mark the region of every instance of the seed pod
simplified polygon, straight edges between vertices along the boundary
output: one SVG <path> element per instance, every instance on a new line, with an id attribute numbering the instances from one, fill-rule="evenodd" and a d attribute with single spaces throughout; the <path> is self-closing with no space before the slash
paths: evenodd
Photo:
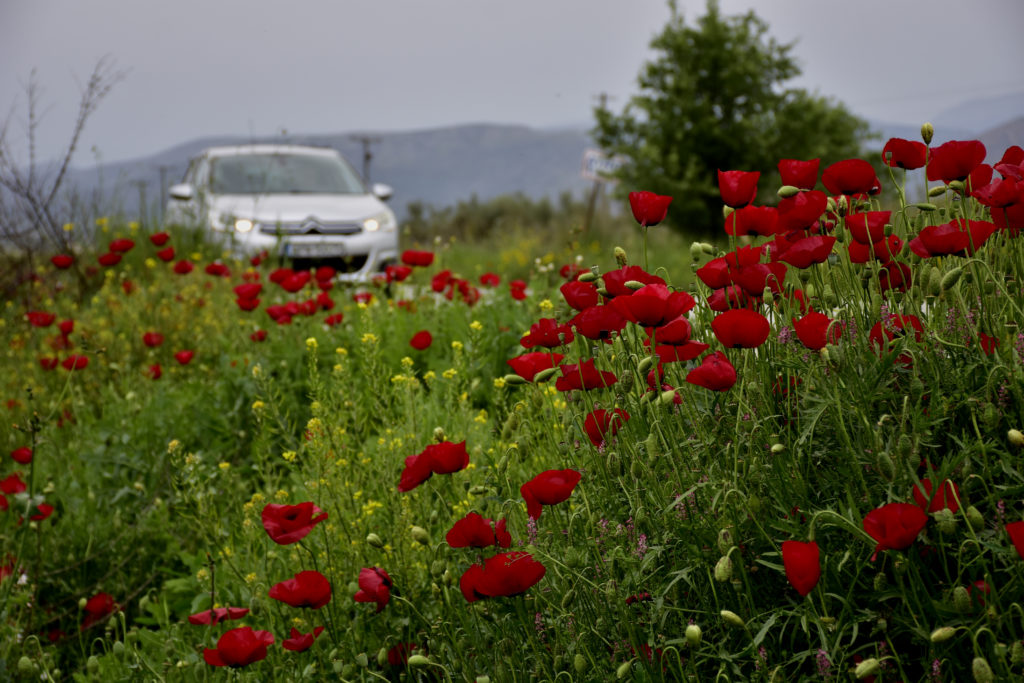
<path id="1" fill-rule="evenodd" d="M 957 629 L 947 626 L 946 626 L 935 629 L 930 636 L 930 641 L 933 643 L 939 643 L 947 641 L 955 635 Z"/>
<path id="2" fill-rule="evenodd" d="M 613 251 L 614 256 L 617 263 L 620 267 L 626 267 L 628 263 L 627 255 L 624 249 L 619 246 L 616 246 Z"/>
<path id="3" fill-rule="evenodd" d="M 727 554 L 734 544 L 732 534 L 729 528 L 724 528 L 719 531 L 717 542 L 717 547 L 722 554 Z"/>
<path id="4" fill-rule="evenodd" d="M 697 647 L 701 644 L 702 636 L 702 630 L 697 624 L 689 624 L 685 630 L 685 638 L 688 644 L 692 647 Z"/>
<path id="5" fill-rule="evenodd" d="M 700 259 L 702 252 L 702 248 L 700 242 L 693 242 L 690 246 L 690 254 L 692 262 L 696 262 Z"/>

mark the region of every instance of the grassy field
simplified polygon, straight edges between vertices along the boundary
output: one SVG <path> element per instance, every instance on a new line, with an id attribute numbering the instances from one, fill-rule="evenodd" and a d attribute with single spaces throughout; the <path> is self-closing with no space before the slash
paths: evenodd
<path id="1" fill-rule="evenodd" d="M 159 233 L 111 219 L 96 226 L 100 247 L 70 254 L 83 279 L 48 261 L 21 279 L 0 318 L 4 354 L 0 536 L 0 675 L 25 680 L 741 680 L 1006 680 L 1024 671 L 1023 332 L 1024 257 L 1015 202 L 994 209 L 978 178 L 933 180 L 930 204 L 905 204 L 898 168 L 892 210 L 882 211 L 855 172 L 826 168 L 826 192 L 789 188 L 771 220 L 740 207 L 717 243 L 688 243 L 663 227 L 639 227 L 630 217 L 583 235 L 572 225 L 543 233 L 518 224 L 486 244 L 441 240 L 405 246 L 430 253 L 429 264 L 391 272 L 391 280 L 342 288 L 323 273 L 298 274 L 228 258 L 184 229 Z"/>

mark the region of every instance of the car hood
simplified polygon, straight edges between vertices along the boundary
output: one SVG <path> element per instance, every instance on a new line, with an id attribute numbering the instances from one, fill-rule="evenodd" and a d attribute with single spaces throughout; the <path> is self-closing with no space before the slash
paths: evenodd
<path id="1" fill-rule="evenodd" d="M 257 222 L 277 223 L 300 222 L 312 217 L 322 221 L 360 221 L 388 209 L 375 195 L 307 194 L 290 194 L 286 195 L 222 195 L 211 198 L 211 209 L 214 214 L 229 215 L 238 218 L 248 218 Z"/>

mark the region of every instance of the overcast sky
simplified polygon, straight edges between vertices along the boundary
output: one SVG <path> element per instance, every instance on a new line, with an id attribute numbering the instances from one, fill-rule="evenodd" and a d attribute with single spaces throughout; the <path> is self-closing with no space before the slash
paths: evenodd
<path id="1" fill-rule="evenodd" d="M 145 156 L 198 137 L 223 134 L 250 135 L 420 129 L 469 122 L 521 123 L 533 126 L 589 125 L 596 94 L 609 92 L 613 109 L 619 110 L 636 91 L 636 76 L 652 54 L 647 45 L 670 16 L 665 0 L 345 0 L 174 0 L 0 0 L 0 122 L 14 112 L 9 140 L 24 138 L 24 83 L 35 68 L 46 114 L 39 131 L 39 156 L 56 155 L 71 130 L 81 84 L 105 54 L 129 74 L 116 85 L 89 122 L 75 163 L 84 164 Z M 722 12 L 733 15 L 754 8 L 781 42 L 796 41 L 795 53 L 804 74 L 792 84 L 843 100 L 859 115 L 878 120 L 917 124 L 966 99 L 1024 91 L 1024 0 L 721 0 Z M 704 12 L 705 0 L 678 0 L 688 22 Z"/>

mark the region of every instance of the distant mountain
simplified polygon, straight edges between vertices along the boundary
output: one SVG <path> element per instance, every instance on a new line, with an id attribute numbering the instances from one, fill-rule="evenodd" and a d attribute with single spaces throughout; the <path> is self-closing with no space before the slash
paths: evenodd
<path id="1" fill-rule="evenodd" d="M 938 113 L 932 122 L 937 132 L 944 127 L 967 129 L 979 133 L 999 126 L 1024 115 L 1024 91 L 1010 94 L 970 100 Z"/>
<path id="2" fill-rule="evenodd" d="M 503 194 L 522 193 L 532 198 L 555 198 L 564 191 L 580 194 L 590 186 L 580 175 L 583 152 L 592 144 L 582 127 L 544 130 L 515 125 L 475 124 L 408 132 L 295 135 L 274 138 L 214 137 L 191 141 L 146 158 L 74 169 L 68 180 L 81 196 L 116 198 L 117 204 L 105 208 L 122 211 L 127 215 L 135 215 L 143 198 L 151 211 L 163 201 L 161 189 L 180 181 L 191 158 L 210 146 L 256 142 L 291 143 L 333 147 L 343 154 L 361 172 L 363 149 L 355 135 L 365 135 L 376 140 L 371 146 L 371 182 L 384 182 L 395 188 L 390 204 L 402 218 L 410 201 L 419 201 L 441 208 L 475 196 L 483 201 Z"/>
<path id="3" fill-rule="evenodd" d="M 987 162 L 994 163 L 1000 159 L 1004 151 L 1009 147 L 1015 145 L 1024 147 L 1024 115 L 982 133 L 978 137 L 985 145 L 988 153 Z"/>

